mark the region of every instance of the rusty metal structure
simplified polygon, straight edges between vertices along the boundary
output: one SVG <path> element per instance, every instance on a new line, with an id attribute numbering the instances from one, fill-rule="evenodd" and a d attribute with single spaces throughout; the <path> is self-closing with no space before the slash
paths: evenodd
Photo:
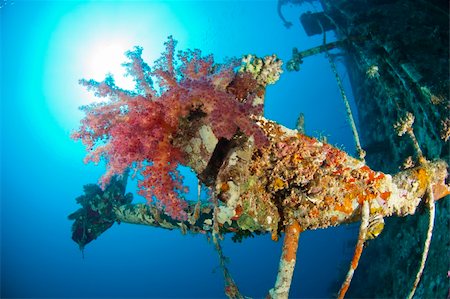
<path id="1" fill-rule="evenodd" d="M 410 166 L 415 157 L 414 146 L 410 140 L 398 136 L 392 128 L 397 119 L 410 112 L 415 116 L 414 128 L 419 146 L 426 158 L 449 160 L 450 149 L 449 56 L 449 1 L 399 0 L 355 1 L 335 0 L 321 0 L 323 12 L 307 13 L 300 16 L 300 22 L 308 35 L 322 34 L 328 30 L 334 30 L 339 41 L 319 46 L 314 53 L 302 52 L 294 49 L 291 67 L 296 70 L 304 57 L 337 47 L 343 56 L 351 84 L 357 110 L 362 147 L 366 153 L 366 161 L 371 168 L 390 173 L 398 171 L 399 167 Z M 403 218 L 388 219 L 383 234 L 366 248 L 348 295 L 350 297 L 405 297 L 414 278 L 411 274 L 419 265 L 422 245 L 428 224 L 423 212 Z M 423 278 L 415 294 L 422 298 L 443 298 L 447 296 L 449 283 L 448 270 L 450 246 L 449 219 L 450 209 L 448 200 L 442 200 L 437 204 L 435 230 Z"/>
<path id="2" fill-rule="evenodd" d="M 83 80 L 84 84 L 98 95 L 109 98 L 109 102 L 85 108 L 86 116 L 74 137 L 83 141 L 93 162 L 103 158 L 116 163 L 109 173 L 111 181 L 102 188 L 89 184 L 77 201 L 82 207 L 68 217 L 74 221 L 72 238 L 81 248 L 99 236 L 116 222 L 125 222 L 211 236 L 222 262 L 224 258 L 219 241 L 224 234 L 232 233 L 237 240 L 253 234 L 270 234 L 275 242 L 284 235 L 277 279 L 267 298 L 288 298 L 295 265 L 299 236 L 303 231 L 361 222 L 354 256 L 337 297 L 446 297 L 448 289 L 449 233 L 449 200 L 437 200 L 450 194 L 447 178 L 450 130 L 448 91 L 449 87 L 448 8 L 442 1 L 360 1 L 322 0 L 323 11 L 303 14 L 300 21 L 308 35 L 323 34 L 323 44 L 305 51 L 293 50 L 293 58 L 286 63 L 286 70 L 299 71 L 302 62 L 307 56 L 325 53 L 336 78 L 354 134 L 358 157 L 354 157 L 322 140 L 306 136 L 301 129 L 291 130 L 263 117 L 265 87 L 278 81 L 283 63 L 275 56 L 260 58 L 248 54 L 228 67 L 219 68 L 209 56 L 201 57 L 200 51 L 181 52 L 181 65 L 174 64 L 175 42 L 170 37 L 164 55 L 152 72 L 140 56 L 140 48 L 128 54 L 131 62 L 126 64 L 138 84 L 138 91 L 123 91 L 108 77 L 102 82 Z M 210 190 L 210 200 L 193 202 L 171 197 L 161 204 L 164 193 L 182 189 L 174 173 L 176 165 L 188 166 L 196 173 L 199 183 Z M 144 178 L 159 177 L 141 188 L 150 192 L 148 204 L 132 204 L 132 196 L 124 193 L 129 168 L 142 172 Z M 348 71 L 358 112 L 358 129 L 334 61 L 336 55 L 343 58 Z M 225 265 L 221 263 L 225 280 L 225 294 L 230 298 L 244 298 Z M 336 31 L 337 41 L 327 43 L 326 31 Z M 153 82 L 163 82 L 161 92 L 156 92 Z M 142 128 L 161 133 L 152 135 Z M 154 155 L 157 148 L 164 158 Z M 286 27 L 292 26 L 283 18 Z M 150 113 L 156 109 L 162 113 Z"/>

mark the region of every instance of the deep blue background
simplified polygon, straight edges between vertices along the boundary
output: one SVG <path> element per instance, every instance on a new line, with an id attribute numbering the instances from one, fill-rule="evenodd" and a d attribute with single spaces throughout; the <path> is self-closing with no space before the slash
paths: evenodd
<path id="1" fill-rule="evenodd" d="M 127 2 L 23 1 L 3 1 L 0 9 L 1 31 L 1 298 L 49 297 L 223 297 L 223 281 L 216 253 L 204 236 L 183 236 L 177 231 L 167 231 L 125 224 L 115 226 L 86 248 L 84 260 L 75 243 L 70 238 L 72 227 L 66 216 L 77 209 L 74 199 L 81 194 L 83 184 L 96 182 L 103 170 L 103 166 L 83 165 L 82 160 L 85 153 L 82 145 L 68 138 L 82 116 L 76 107 L 89 101 L 89 96 L 76 82 L 83 77 L 100 79 L 95 65 L 99 52 L 93 54 L 94 43 L 104 44 L 113 39 L 126 49 L 138 44 L 144 47 L 144 57 L 150 64 L 163 49 L 163 43 L 170 33 L 179 41 L 179 48 L 200 48 L 205 53 L 214 53 L 217 62 L 227 57 L 253 53 L 261 56 L 275 53 L 286 62 L 290 57 L 293 46 L 305 49 L 321 44 L 321 36 L 307 38 L 297 19 L 302 11 L 321 9 L 310 5 L 284 7 L 283 12 L 295 25 L 288 30 L 284 27 L 276 12 L 276 1 Z M 315 136 L 326 135 L 331 143 L 353 151 L 353 141 L 334 77 L 324 55 L 306 59 L 299 73 L 284 73 L 277 84 L 268 88 L 266 100 L 266 116 L 292 129 L 300 112 L 305 113 L 307 133 Z M 355 227 L 306 232 L 301 235 L 297 266 L 291 292 L 291 297 L 325 297 L 338 290 L 329 286 L 340 278 L 337 270 L 349 261 L 352 250 L 347 243 L 356 237 Z M 223 244 L 224 252 L 230 259 L 229 269 L 243 294 L 254 297 L 263 297 L 274 284 L 280 253 L 281 241 L 275 243 L 266 235 L 235 244 L 227 238 Z M 346 71 L 341 67 L 341 75 L 346 80 Z M 111 67 L 118 67 L 119 57 Z"/>

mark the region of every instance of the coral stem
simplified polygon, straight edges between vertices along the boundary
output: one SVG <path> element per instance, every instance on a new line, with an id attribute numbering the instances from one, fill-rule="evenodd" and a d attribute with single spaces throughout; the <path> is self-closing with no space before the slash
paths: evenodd
<path id="1" fill-rule="evenodd" d="M 410 299 L 413 297 L 422 275 L 428 255 L 430 245 L 433 232 L 435 215 L 435 200 L 431 186 L 429 184 L 427 191 L 428 197 L 427 203 L 429 211 L 429 224 L 423 250 L 422 255 L 420 266 L 418 271 L 412 288 L 407 298 Z"/>
<path id="2" fill-rule="evenodd" d="M 357 243 L 355 247 L 355 251 L 352 259 L 350 267 L 345 280 L 342 285 L 339 292 L 338 297 L 339 299 L 343 299 L 349 287 L 355 271 L 357 267 L 363 250 L 364 242 L 365 242 L 368 229 L 369 221 L 369 214 L 370 210 L 368 201 L 364 201 L 362 206 L 361 217 L 361 223 Z"/>
<path id="3" fill-rule="evenodd" d="M 286 227 L 286 232 L 283 245 L 282 252 L 282 256 L 280 260 L 279 268 L 276 282 L 274 288 L 270 290 L 269 294 L 270 298 L 279 299 L 288 298 L 291 283 L 296 261 L 296 253 L 297 253 L 299 237 L 302 230 L 298 222 L 295 219 L 291 224 Z"/>
<path id="4" fill-rule="evenodd" d="M 342 83 L 335 64 L 327 50 L 325 52 L 327 57 L 331 68 L 335 76 L 336 81 L 343 101 L 345 105 L 347 116 L 354 138 L 357 154 L 359 159 L 363 161 L 366 154 L 364 150 L 362 149 L 355 121 L 352 113 L 351 108 Z"/>
<path id="5" fill-rule="evenodd" d="M 226 265 L 226 260 L 227 260 L 223 253 L 217 234 L 213 232 L 212 234 L 212 238 L 215 248 L 218 253 L 220 261 L 220 265 L 222 269 L 225 281 L 225 293 L 229 299 L 242 299 L 244 298 L 242 294 L 240 292 L 229 271 Z"/>

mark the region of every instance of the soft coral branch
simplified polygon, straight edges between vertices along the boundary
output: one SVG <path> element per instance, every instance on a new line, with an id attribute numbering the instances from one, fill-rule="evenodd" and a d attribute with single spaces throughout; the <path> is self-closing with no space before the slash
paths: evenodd
<path id="1" fill-rule="evenodd" d="M 157 60 L 152 70 L 141 58 L 142 48 L 137 47 L 126 54 L 130 61 L 124 64 L 128 75 L 132 76 L 136 83 L 136 91 L 128 91 L 118 88 L 110 75 L 102 83 L 92 80 L 83 80 L 79 82 L 100 97 L 107 97 L 109 101 L 82 107 L 86 114 L 78 131 L 73 134 L 73 138 L 82 140 L 89 152 L 85 161 L 99 162 L 103 158 L 107 163 L 107 170 L 99 182 L 104 186 L 113 175 L 122 173 L 129 167 L 138 167 L 142 176 L 139 182 L 140 192 L 149 202 L 157 199 L 172 217 L 183 219 L 187 216 L 183 209 L 187 206 L 181 198 L 185 190 L 181 182 L 181 178 L 176 167 L 186 161 L 185 153 L 174 145 L 173 137 L 182 135 L 179 124 L 194 111 L 202 111 L 205 124 L 209 125 L 216 138 L 230 139 L 236 134 L 252 135 L 257 145 L 263 144 L 267 140 L 250 116 L 262 110 L 237 97 L 235 90 L 227 90 L 228 86 L 236 76 L 235 71 L 237 64 L 236 60 L 232 60 L 227 64 L 219 66 L 214 64 L 214 58 L 210 55 L 203 58 L 199 50 L 180 51 L 176 57 L 175 52 L 176 41 L 170 36 L 165 44 L 166 49 L 161 58 Z M 247 90 L 243 93 L 251 98 L 251 90 Z"/>
<path id="2" fill-rule="evenodd" d="M 153 88 L 153 81 L 151 77 L 151 70 L 149 66 L 144 62 L 141 56 L 143 48 L 141 47 L 135 47 L 133 51 L 127 51 L 126 55 L 131 61 L 122 65 L 127 69 L 127 75 L 132 76 L 136 84 L 136 90 L 146 96 L 155 96 L 155 91 Z"/>

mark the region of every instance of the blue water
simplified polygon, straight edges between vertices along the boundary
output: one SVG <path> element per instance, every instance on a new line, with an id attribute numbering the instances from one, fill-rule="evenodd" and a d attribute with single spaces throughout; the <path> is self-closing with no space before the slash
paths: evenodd
<path id="1" fill-rule="evenodd" d="M 317 10 L 321 7 L 308 4 L 283 8 L 284 16 L 295 25 L 286 30 L 277 14 L 275 1 L 175 1 L 171 2 L 141 1 L 132 2 L 86 1 L 2 1 L 0 10 L 1 34 L 1 298 L 75 298 L 83 298 L 224 297 L 222 275 L 217 254 L 204 236 L 183 236 L 177 231 L 169 231 L 128 224 L 115 225 L 100 237 L 86 247 L 83 259 L 76 243 L 71 240 L 71 223 L 66 217 L 78 208 L 74 199 L 82 193 L 82 184 L 96 182 L 104 170 L 104 166 L 86 165 L 82 162 L 85 153 L 82 145 L 69 138 L 70 132 L 77 127 L 82 114 L 77 107 L 94 100 L 77 82 L 81 78 L 102 79 L 106 72 L 113 72 L 119 84 L 129 85 L 129 78 L 120 78 L 120 63 L 125 60 L 124 51 L 137 44 L 144 48 L 143 56 L 150 64 L 163 50 L 163 43 L 169 34 L 178 40 L 178 49 L 199 48 L 205 53 L 213 53 L 217 62 L 229 57 L 252 53 L 260 56 L 276 54 L 284 61 L 290 59 L 292 48 L 307 49 L 321 44 L 321 37 L 307 37 L 298 21 L 299 14 L 308 10 Z M 298 115 L 304 112 L 307 133 L 314 136 L 327 136 L 329 142 L 354 152 L 354 145 L 337 86 L 324 55 L 307 58 L 298 73 L 284 73 L 278 83 L 267 90 L 265 116 L 293 129 Z M 329 289 L 330 285 L 339 280 L 338 269 L 350 259 L 351 250 L 346 244 L 357 236 L 354 227 L 305 232 L 301 235 L 298 260 L 291 291 L 291 297 L 328 297 L 338 289 Z M 274 284 L 282 242 L 272 242 L 269 236 L 259 236 L 234 244 L 228 236 L 223 243 L 224 254 L 230 258 L 229 268 L 242 294 L 262 298 Z M 340 73 L 351 96 L 346 70 L 339 64 Z M 195 179 L 186 183 L 195 186 Z M 133 181 L 128 188 L 133 191 Z"/>

